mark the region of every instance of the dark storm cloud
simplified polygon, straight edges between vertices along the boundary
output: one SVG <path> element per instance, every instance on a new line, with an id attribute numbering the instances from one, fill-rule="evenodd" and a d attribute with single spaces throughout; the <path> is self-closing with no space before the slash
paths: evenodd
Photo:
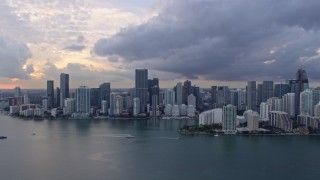
<path id="1" fill-rule="evenodd" d="M 76 42 L 66 46 L 64 49 L 72 51 L 81 51 L 86 48 L 85 44 L 84 46 L 85 40 L 84 36 L 80 35 L 79 37 L 78 35 Z"/>
<path id="2" fill-rule="evenodd" d="M 10 78 L 28 79 L 30 78 L 30 74 L 35 71 L 34 70 L 33 65 L 27 65 L 26 68 L 23 68 L 26 63 L 27 59 L 31 57 L 31 53 L 28 47 L 24 44 L 18 43 L 12 40 L 6 38 L 0 37 L 0 76 Z"/>
<path id="3" fill-rule="evenodd" d="M 98 40 L 94 48 L 95 53 L 101 56 L 117 56 L 122 58 L 123 64 L 144 65 L 144 67 L 166 72 L 173 72 L 188 78 L 196 79 L 200 76 L 206 79 L 221 80 L 240 80 L 274 78 L 278 79 L 287 78 L 293 78 L 297 67 L 304 66 L 312 77 L 320 76 L 319 66 L 320 54 L 320 33 L 319 29 L 320 23 L 319 19 L 320 15 L 320 1 L 316 0 L 257 0 L 253 1 L 243 0 L 234 1 L 230 0 L 176 0 L 167 2 L 167 6 L 155 17 L 143 24 L 136 26 L 130 26 L 122 30 L 111 38 Z"/>

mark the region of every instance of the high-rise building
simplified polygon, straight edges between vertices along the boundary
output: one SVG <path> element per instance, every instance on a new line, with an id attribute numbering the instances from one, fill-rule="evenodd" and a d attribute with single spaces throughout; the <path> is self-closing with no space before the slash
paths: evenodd
<path id="1" fill-rule="evenodd" d="M 108 101 L 104 100 L 102 100 L 101 103 L 101 113 L 104 114 L 108 114 Z"/>
<path id="2" fill-rule="evenodd" d="M 158 96 L 156 95 L 152 95 L 152 115 L 153 117 L 157 116 L 158 106 Z"/>
<path id="3" fill-rule="evenodd" d="M 264 120 L 267 120 L 269 117 L 269 113 L 271 110 L 271 105 L 267 104 L 269 103 L 263 102 L 260 104 L 260 118 Z"/>
<path id="4" fill-rule="evenodd" d="M 256 94 L 256 81 L 248 81 L 247 86 L 247 108 L 248 110 L 252 110 L 255 111 L 257 107 Z"/>
<path id="5" fill-rule="evenodd" d="M 173 90 L 171 89 L 166 89 L 164 92 L 164 103 L 165 105 L 169 104 L 174 105 L 175 103 L 175 94 Z"/>
<path id="6" fill-rule="evenodd" d="M 70 115 L 76 111 L 76 100 L 72 98 L 67 98 L 66 100 L 65 98 L 64 104 L 65 102 L 64 115 Z"/>
<path id="7" fill-rule="evenodd" d="M 200 88 L 196 86 L 193 86 L 193 93 L 196 98 L 196 109 L 200 109 L 200 108 L 202 105 L 202 96 L 200 90 Z"/>
<path id="8" fill-rule="evenodd" d="M 187 101 L 188 105 L 192 105 L 192 106 L 196 107 L 196 97 L 192 94 L 190 94 L 187 99 Z"/>
<path id="9" fill-rule="evenodd" d="M 109 83 L 102 83 L 99 87 L 99 102 L 100 104 L 102 100 L 106 100 L 109 104 L 110 100 L 111 86 L 111 84 Z"/>
<path id="10" fill-rule="evenodd" d="M 252 131 L 257 131 L 259 128 L 259 114 L 257 112 L 250 110 L 246 111 L 245 111 L 243 115 L 247 121 L 247 127 Z"/>
<path id="11" fill-rule="evenodd" d="M 133 101 L 133 115 L 136 116 L 140 113 L 140 99 L 138 98 L 134 98 Z"/>
<path id="12" fill-rule="evenodd" d="M 263 102 L 262 99 L 262 84 L 258 84 L 257 87 L 257 94 L 256 98 L 257 102 L 257 105 L 259 105 Z"/>
<path id="13" fill-rule="evenodd" d="M 313 103 L 313 93 L 311 89 L 308 89 L 304 90 L 304 91 L 300 93 L 300 114 L 313 116 L 313 112 L 314 108 Z"/>
<path id="14" fill-rule="evenodd" d="M 280 128 L 287 132 L 292 132 L 293 123 L 288 113 L 280 111 L 270 111 L 269 114 L 270 124 L 273 128 L 274 127 Z"/>
<path id="15" fill-rule="evenodd" d="M 231 90 L 230 93 L 230 104 L 236 106 L 238 106 L 239 102 L 238 104 L 239 97 L 238 99 L 238 91 L 236 90 Z"/>
<path id="16" fill-rule="evenodd" d="M 314 116 L 319 118 L 320 116 L 320 102 L 315 106 L 314 111 Z"/>
<path id="17" fill-rule="evenodd" d="M 236 106 L 230 105 L 230 104 L 226 106 L 223 106 L 222 126 L 222 130 L 226 133 L 236 133 L 236 122 L 237 110 Z"/>
<path id="18" fill-rule="evenodd" d="M 217 94 L 217 86 L 212 86 L 211 89 L 211 103 L 213 108 L 216 108 L 217 100 L 216 96 Z"/>
<path id="19" fill-rule="evenodd" d="M 135 80 L 136 98 L 137 96 L 140 100 L 140 111 L 141 113 L 145 113 L 146 105 L 147 105 L 148 87 L 148 70 L 146 69 L 136 69 L 135 74 Z"/>
<path id="20" fill-rule="evenodd" d="M 148 100 L 148 104 L 152 104 L 152 97 L 153 93 L 152 92 L 152 88 L 155 86 L 159 87 L 159 80 L 158 78 L 154 78 L 152 79 L 148 79 L 148 98 L 149 96 Z M 159 94 L 154 94 L 157 95 L 159 98 Z"/>
<path id="21" fill-rule="evenodd" d="M 47 92 L 46 94 L 48 102 L 48 109 L 52 109 L 55 105 L 53 104 L 55 103 L 54 100 L 54 81 L 52 80 L 47 80 Z"/>
<path id="22" fill-rule="evenodd" d="M 284 95 L 283 95 L 282 99 L 283 105 L 283 111 L 287 113 L 292 117 L 294 117 L 296 113 L 295 112 L 295 93 L 288 93 Z"/>
<path id="23" fill-rule="evenodd" d="M 238 98 L 238 104 L 237 106 L 238 110 L 245 110 L 246 108 L 246 90 L 240 89 L 237 90 Z"/>
<path id="24" fill-rule="evenodd" d="M 189 95 L 193 93 L 193 89 L 191 83 L 191 81 L 187 80 L 184 82 L 183 89 L 183 102 L 181 103 L 185 104 L 187 103 L 187 99 Z"/>
<path id="25" fill-rule="evenodd" d="M 176 93 L 177 105 L 179 105 L 183 104 L 182 101 L 182 96 L 183 98 L 182 93 L 183 95 L 182 91 L 183 93 L 182 89 L 183 91 L 182 87 L 182 83 L 180 82 L 178 82 L 176 86 Z"/>
<path id="26" fill-rule="evenodd" d="M 155 96 L 157 97 L 156 104 L 159 104 L 159 101 L 160 89 L 158 85 L 153 85 L 155 86 L 151 87 L 151 105 L 153 103 L 152 98 L 152 96 L 156 95 Z"/>
<path id="27" fill-rule="evenodd" d="M 60 88 L 58 87 L 56 88 L 55 99 L 55 106 L 58 107 L 60 106 Z"/>
<path id="28" fill-rule="evenodd" d="M 89 104 L 93 107 L 100 107 L 101 105 L 101 101 L 98 100 L 100 99 L 99 96 L 100 88 L 91 88 L 90 91 L 90 100 L 91 104 Z"/>
<path id="29" fill-rule="evenodd" d="M 290 93 L 290 88 L 289 84 L 284 84 L 280 83 L 282 84 L 275 84 L 274 93 L 274 97 L 282 98 L 282 96 L 288 93 Z"/>
<path id="30" fill-rule="evenodd" d="M 297 71 L 296 75 L 295 90 L 295 95 L 296 103 L 295 101 L 296 107 L 296 113 L 299 113 L 300 103 L 300 93 L 309 88 L 308 78 L 305 70 L 301 68 Z"/>
<path id="31" fill-rule="evenodd" d="M 230 103 L 229 100 L 230 99 L 229 96 L 229 90 L 228 86 L 219 86 L 218 88 L 217 86 L 216 101 L 216 106 L 220 108 L 221 108 L 226 105 Z"/>
<path id="32" fill-rule="evenodd" d="M 89 88 L 85 86 L 81 86 L 78 88 L 76 88 L 76 112 L 79 113 L 90 113 L 90 88 Z"/>
<path id="33" fill-rule="evenodd" d="M 61 73 L 60 76 L 60 106 L 63 107 L 64 107 L 64 100 L 67 98 L 69 98 L 69 74 Z"/>
<path id="34" fill-rule="evenodd" d="M 19 87 L 15 87 L 14 90 L 14 97 L 17 98 L 22 96 L 21 92 L 21 88 Z"/>
<path id="35" fill-rule="evenodd" d="M 273 81 L 263 81 L 262 86 L 262 102 L 266 102 L 267 99 L 274 97 L 273 92 L 274 94 L 273 89 Z"/>
<path id="36" fill-rule="evenodd" d="M 117 97 L 118 93 L 110 93 L 110 100 L 109 105 L 110 103 L 109 108 L 109 115 L 111 116 L 115 116 L 116 114 L 116 95 Z"/>

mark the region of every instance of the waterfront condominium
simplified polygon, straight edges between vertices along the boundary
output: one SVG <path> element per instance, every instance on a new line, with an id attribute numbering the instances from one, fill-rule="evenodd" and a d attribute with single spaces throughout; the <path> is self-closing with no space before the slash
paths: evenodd
<path id="1" fill-rule="evenodd" d="M 223 107 L 222 125 L 222 130 L 226 133 L 227 133 L 231 134 L 236 133 L 236 121 L 237 111 L 237 107 L 229 104 L 230 105 L 224 106 Z"/>
<path id="2" fill-rule="evenodd" d="M 79 113 L 90 113 L 90 88 L 89 88 L 85 86 L 80 86 L 80 87 L 76 89 L 76 112 Z"/>
<path id="3" fill-rule="evenodd" d="M 135 80 L 136 98 L 137 96 L 140 100 L 140 111 L 141 113 L 145 113 L 146 105 L 147 105 L 148 89 L 148 70 L 146 69 L 136 69 L 135 72 Z"/>

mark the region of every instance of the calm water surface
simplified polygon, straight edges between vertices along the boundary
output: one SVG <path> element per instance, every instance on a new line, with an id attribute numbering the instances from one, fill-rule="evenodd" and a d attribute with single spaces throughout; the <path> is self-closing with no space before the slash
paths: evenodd
<path id="1" fill-rule="evenodd" d="M 320 179 L 320 137 L 314 136 L 299 137 L 279 136 L 221 136 L 217 137 L 207 136 L 187 136 L 178 134 L 176 130 L 186 124 L 195 124 L 195 120 L 48 120 L 38 121 L 17 119 L 0 114 L 0 135 L 8 136 L 7 140 L 0 140 L 0 179 L 9 180 L 41 180 L 74 179 L 80 180 L 95 179 L 120 180 L 155 180 L 178 179 L 190 180 L 199 179 L 287 179 L 295 180 Z M 136 138 L 124 138 L 128 135 L 132 135 Z M 33 137 L 32 133 L 37 133 Z"/>

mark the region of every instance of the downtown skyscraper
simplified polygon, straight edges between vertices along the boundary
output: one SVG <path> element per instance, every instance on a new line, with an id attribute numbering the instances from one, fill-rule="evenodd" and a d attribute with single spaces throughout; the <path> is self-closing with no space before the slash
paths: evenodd
<path id="1" fill-rule="evenodd" d="M 256 102 L 257 104 L 256 97 L 257 97 L 256 94 L 256 81 L 248 81 L 247 86 L 247 109 L 250 110 L 256 111 L 257 106 Z"/>
<path id="2" fill-rule="evenodd" d="M 55 103 L 54 102 L 54 81 L 52 80 L 48 80 L 47 83 L 47 90 L 46 94 L 47 100 L 47 107 L 48 109 L 52 109 L 53 108 Z"/>
<path id="3" fill-rule="evenodd" d="M 61 73 L 60 76 L 60 107 L 63 108 L 64 106 L 64 100 L 67 98 L 69 98 L 69 74 Z"/>
<path id="4" fill-rule="evenodd" d="M 294 112 L 298 113 L 300 110 L 300 93 L 309 88 L 309 84 L 307 75 L 305 70 L 301 68 L 297 71 L 296 75 L 295 90 L 295 105 L 296 111 Z"/>
<path id="5" fill-rule="evenodd" d="M 140 111 L 141 113 L 145 113 L 146 105 L 147 105 L 148 91 L 148 70 L 146 69 L 136 69 L 135 72 L 135 83 L 136 97 L 139 98 L 140 102 Z"/>

